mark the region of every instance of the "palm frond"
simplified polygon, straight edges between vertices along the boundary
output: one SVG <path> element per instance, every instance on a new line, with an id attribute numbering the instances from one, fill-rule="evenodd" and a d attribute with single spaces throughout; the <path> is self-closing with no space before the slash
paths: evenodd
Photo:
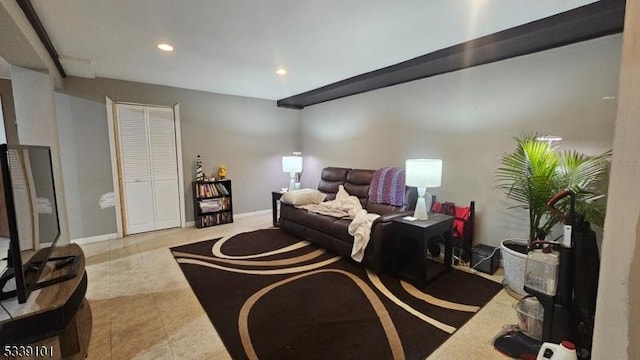
<path id="1" fill-rule="evenodd" d="M 507 198 L 518 203 L 513 207 L 528 210 L 530 221 L 530 239 L 534 239 L 537 230 L 547 233 L 560 220 L 550 215 L 546 203 L 559 192 L 570 188 L 575 192 L 579 211 L 584 213 L 588 221 L 599 224 L 603 221 L 606 203 L 605 198 L 610 164 L 611 150 L 596 156 L 589 156 L 573 151 L 558 152 L 558 148 L 546 142 L 535 140 L 539 133 L 526 133 L 514 138 L 517 145 L 513 152 L 503 154 L 498 168 L 495 173 L 495 187 L 504 192 Z M 565 202 L 556 205 L 559 209 L 566 212 L 569 205 Z"/>

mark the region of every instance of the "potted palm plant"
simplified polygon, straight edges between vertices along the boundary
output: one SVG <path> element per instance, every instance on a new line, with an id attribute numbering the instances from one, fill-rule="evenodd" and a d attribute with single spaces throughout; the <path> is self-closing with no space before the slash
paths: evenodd
<path id="1" fill-rule="evenodd" d="M 500 161 L 500 166 L 496 171 L 496 188 L 503 191 L 508 199 L 517 203 L 510 208 L 526 210 L 529 216 L 528 238 L 523 240 L 508 239 L 501 242 L 501 249 L 505 271 L 505 285 L 516 294 L 525 295 L 523 285 L 527 251 L 533 240 L 546 238 L 554 227 L 560 220 L 552 215 L 546 205 L 552 197 L 563 190 L 570 189 L 576 193 L 576 209 L 585 215 L 586 220 L 601 227 L 604 221 L 606 189 L 608 178 L 611 150 L 596 156 L 589 156 L 573 151 L 558 152 L 557 147 L 546 141 L 537 140 L 539 134 L 523 134 L 516 138 L 516 148 L 513 152 L 504 154 Z M 561 210 L 569 204 L 556 204 Z"/>

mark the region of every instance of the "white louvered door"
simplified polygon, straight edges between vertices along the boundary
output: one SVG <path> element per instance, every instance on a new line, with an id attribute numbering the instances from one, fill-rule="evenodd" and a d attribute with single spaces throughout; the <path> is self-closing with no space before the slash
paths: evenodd
<path id="1" fill-rule="evenodd" d="M 180 226 L 175 135 L 172 109 L 123 104 L 117 106 L 122 196 L 126 234 L 131 234 Z"/>
<path id="2" fill-rule="evenodd" d="M 151 163 L 152 177 L 152 185 L 155 204 L 155 225 L 156 230 L 180 226 L 180 211 L 178 193 L 178 182 L 176 148 L 173 112 L 173 108 L 155 108 L 147 107 L 147 115 L 150 132 Z"/>
<path id="3" fill-rule="evenodd" d="M 126 234 L 132 234 L 154 230 L 154 207 L 152 191 L 149 148 L 144 107 L 138 106 L 118 104 L 119 141 L 121 178 L 124 209 L 124 215 Z"/>

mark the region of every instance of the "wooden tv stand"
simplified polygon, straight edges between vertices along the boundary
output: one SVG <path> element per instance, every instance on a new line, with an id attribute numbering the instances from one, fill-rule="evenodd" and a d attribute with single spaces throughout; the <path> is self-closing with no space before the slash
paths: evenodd
<path id="1" fill-rule="evenodd" d="M 79 262 L 77 276 L 70 279 L 32 292 L 25 304 L 19 304 L 17 298 L 8 299 L 1 302 L 5 309 L 0 308 L 0 359 L 82 359 L 86 358 L 92 327 L 92 318 L 90 306 L 85 297 L 87 286 L 84 255 L 80 247 L 74 243 L 54 248 L 52 257 L 76 256 Z M 59 269 L 55 269 L 55 262 L 49 262 L 43 271 L 41 281 L 64 276 L 71 270 L 69 266 Z"/>

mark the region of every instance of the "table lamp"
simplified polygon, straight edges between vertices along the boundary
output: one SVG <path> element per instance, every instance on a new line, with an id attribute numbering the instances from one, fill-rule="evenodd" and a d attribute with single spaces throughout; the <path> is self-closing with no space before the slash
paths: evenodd
<path id="1" fill-rule="evenodd" d="M 296 184 L 295 179 L 296 173 L 302 172 L 302 157 L 298 156 L 282 156 L 282 168 L 283 172 L 288 172 L 290 175 L 290 179 L 289 190 L 293 190 L 296 189 Z M 299 188 L 299 182 L 297 186 Z"/>
<path id="2" fill-rule="evenodd" d="M 428 220 L 428 213 L 431 203 L 431 196 L 426 192 L 427 188 L 436 187 L 441 187 L 442 167 L 442 160 L 438 159 L 407 159 L 405 165 L 405 181 L 407 186 L 413 186 L 417 187 L 418 197 L 413 217 L 419 220 Z M 428 208 L 425 199 L 428 196 L 429 207 Z"/>

